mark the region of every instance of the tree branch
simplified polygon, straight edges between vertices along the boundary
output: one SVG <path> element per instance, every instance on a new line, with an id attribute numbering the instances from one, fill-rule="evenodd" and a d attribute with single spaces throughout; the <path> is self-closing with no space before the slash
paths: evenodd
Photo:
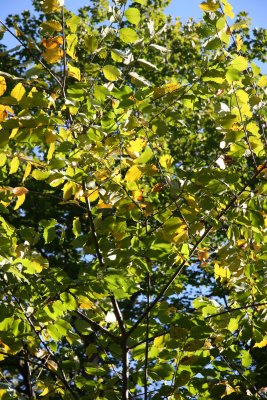
<path id="1" fill-rule="evenodd" d="M 206 319 L 210 319 L 215 317 L 218 316 L 225 314 L 234 312 L 240 310 L 257 307 L 263 306 L 267 305 L 267 302 L 262 302 L 264 303 L 255 303 L 247 305 L 234 308 L 229 308 L 228 310 L 224 310 L 220 312 L 209 315 L 204 318 Z"/>
<path id="2" fill-rule="evenodd" d="M 154 300 L 146 309 L 143 313 L 135 323 L 129 330 L 127 333 L 128 337 L 140 324 L 152 310 L 161 299 L 174 281 L 184 268 L 186 264 L 191 258 L 199 246 L 212 230 L 213 226 L 209 225 L 205 231 L 193 247 L 189 255 L 188 260 L 184 260 L 178 267 L 174 263 L 173 268 L 177 268 L 173 274 L 165 285 L 160 291 Z M 216 220 L 219 221 L 228 211 L 235 203 L 237 199 L 241 196 L 246 189 L 258 176 L 263 170 L 267 168 L 267 160 L 265 162 L 244 185 L 240 191 L 232 198 L 226 206 L 225 209 L 220 212 L 217 216 Z"/>
<path id="3" fill-rule="evenodd" d="M 80 316 L 83 320 L 87 321 L 95 331 L 101 332 L 102 334 L 111 338 L 114 342 L 119 343 L 120 343 L 120 337 L 117 336 L 113 334 L 104 328 L 88 317 L 86 315 L 79 311 L 75 311 L 76 314 Z"/>
<path id="4" fill-rule="evenodd" d="M 145 354 L 144 373 L 144 400 L 148 400 L 148 360 L 149 344 L 149 340 L 148 342 L 149 336 L 149 321 L 150 315 L 148 312 L 146 319 L 146 337 Z M 150 305 L 150 275 L 148 272 L 147 277 L 147 307 L 151 306 Z"/>

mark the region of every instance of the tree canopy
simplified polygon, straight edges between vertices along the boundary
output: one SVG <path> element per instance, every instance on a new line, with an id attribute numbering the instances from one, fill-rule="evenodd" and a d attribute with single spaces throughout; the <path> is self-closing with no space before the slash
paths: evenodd
<path id="1" fill-rule="evenodd" d="M 250 20 L 245 11 L 236 16 L 228 0 L 208 0 L 200 3 L 204 18 L 197 22 L 191 19 L 186 24 L 163 13 L 170 0 L 92 0 L 75 15 L 64 7 L 64 0 L 33 0 L 34 15 L 27 11 L 1 21 L 1 34 L 13 34 L 19 45 L 11 51 L 1 44 L 0 73 L 0 280 L 0 399 L 69 399 L 202 400 L 210 399 L 241 400 L 266 398 L 267 360 L 266 266 L 267 254 L 267 170 L 266 108 L 267 76 L 261 73 L 256 61 L 266 61 L 266 29 L 250 30 Z"/>

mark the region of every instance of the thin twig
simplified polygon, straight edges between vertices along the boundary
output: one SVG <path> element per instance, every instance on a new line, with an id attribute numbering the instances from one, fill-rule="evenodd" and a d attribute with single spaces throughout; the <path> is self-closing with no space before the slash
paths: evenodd
<path id="1" fill-rule="evenodd" d="M 129 351 L 127 343 L 127 337 L 125 334 L 122 339 L 121 347 L 122 351 L 122 361 L 123 365 L 122 372 L 122 400 L 129 400 L 129 387 L 128 389 L 129 381 Z"/>
<path id="2" fill-rule="evenodd" d="M 215 317 L 218 316 L 225 314 L 231 313 L 237 311 L 250 308 L 258 307 L 267 305 L 267 302 L 262 302 L 264 303 L 255 303 L 247 305 L 234 308 L 229 308 L 228 310 L 224 310 L 220 312 L 206 316 L 205 319 L 210 319 Z"/>
<path id="3" fill-rule="evenodd" d="M 146 336 L 145 353 L 144 372 L 144 392 L 145 392 L 144 396 L 144 400 L 148 400 L 148 360 L 149 344 L 149 340 L 148 342 L 149 336 L 149 321 L 150 315 L 148 312 L 146 319 Z M 150 305 L 150 275 L 148 272 L 147 277 L 147 307 L 151 306 Z"/>
<path id="4" fill-rule="evenodd" d="M 64 8 L 62 5 L 61 10 L 62 28 L 62 35 L 63 43 L 62 47 L 63 53 L 63 64 L 62 83 L 62 90 L 65 94 L 66 92 L 66 86 L 67 68 L 67 63 L 66 44 L 65 25 L 65 17 Z"/>

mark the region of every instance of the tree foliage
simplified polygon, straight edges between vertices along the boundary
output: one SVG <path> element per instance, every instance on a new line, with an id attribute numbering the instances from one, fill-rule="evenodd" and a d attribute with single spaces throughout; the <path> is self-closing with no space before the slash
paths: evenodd
<path id="1" fill-rule="evenodd" d="M 267 221 L 266 96 L 267 79 L 255 62 L 255 58 L 266 59 L 266 31 L 260 29 L 250 36 L 248 15 L 241 12 L 236 18 L 228 0 L 209 0 L 202 2 L 203 20 L 184 23 L 164 15 L 168 0 L 93 0 L 76 15 L 65 9 L 63 0 L 32 1 L 37 13 L 33 16 L 28 12 L 8 18 L 1 28 L 17 38 L 18 46 L 10 52 L 2 45 L 0 81 L 0 180 L 0 260 L 1 264 L 0 313 L 0 399 L 178 399 L 256 399 L 265 397 L 267 329 L 266 300 Z"/>

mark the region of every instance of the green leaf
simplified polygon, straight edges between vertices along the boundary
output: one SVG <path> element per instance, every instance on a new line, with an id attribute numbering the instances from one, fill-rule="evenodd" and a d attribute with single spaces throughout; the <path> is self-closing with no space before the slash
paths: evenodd
<path id="1" fill-rule="evenodd" d="M 232 67 L 237 70 L 239 71 L 243 71 L 247 68 L 248 64 L 248 59 L 242 56 L 237 56 L 231 63 Z"/>
<path id="2" fill-rule="evenodd" d="M 133 8 L 131 7 L 127 9 L 124 14 L 127 20 L 131 23 L 135 25 L 138 25 L 140 21 L 141 17 L 140 15 L 140 11 L 136 8 Z"/>
<path id="3" fill-rule="evenodd" d="M 129 44 L 136 42 L 139 38 L 136 32 L 131 28 L 122 28 L 119 30 L 119 34 L 120 38 L 124 43 Z"/>
<path id="4" fill-rule="evenodd" d="M 117 67 L 110 65 L 105 65 L 103 68 L 103 73 L 106 79 L 110 81 L 117 81 L 121 76 L 121 72 Z"/>
<path id="5" fill-rule="evenodd" d="M 50 175 L 50 171 L 47 171 L 35 169 L 32 173 L 33 174 L 31 174 L 34 179 L 39 180 L 46 180 Z"/>
<path id="6" fill-rule="evenodd" d="M 231 318 L 228 325 L 228 330 L 233 333 L 233 332 L 237 330 L 239 325 L 238 322 L 238 320 L 234 318 Z"/>
<path id="7" fill-rule="evenodd" d="M 241 362 L 243 367 L 247 368 L 251 366 L 252 362 L 252 358 L 250 352 L 246 350 L 241 350 Z"/>

